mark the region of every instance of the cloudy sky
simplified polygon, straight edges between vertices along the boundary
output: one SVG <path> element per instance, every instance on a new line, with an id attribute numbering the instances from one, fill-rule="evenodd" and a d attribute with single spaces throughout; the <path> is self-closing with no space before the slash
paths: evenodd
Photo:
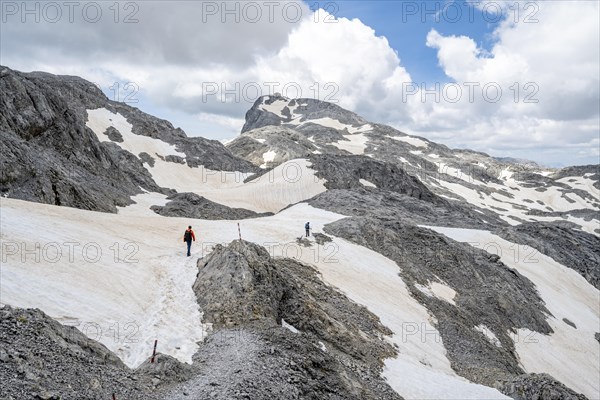
<path id="1" fill-rule="evenodd" d="M 530 159 L 551 166 L 598 163 L 600 142 L 599 21 L 599 1 L 535 1 L 493 0 L 296 2 L 292 1 L 165 1 L 29 2 L 1 0 L 0 64 L 22 71 L 41 70 L 61 74 L 79 75 L 98 84 L 110 98 L 128 103 L 183 128 L 188 134 L 223 140 L 239 134 L 245 113 L 259 95 L 279 92 L 290 97 L 315 97 L 336 103 L 372 121 L 387 123 L 409 134 L 418 135 L 454 147 L 466 147 L 495 155 Z"/>

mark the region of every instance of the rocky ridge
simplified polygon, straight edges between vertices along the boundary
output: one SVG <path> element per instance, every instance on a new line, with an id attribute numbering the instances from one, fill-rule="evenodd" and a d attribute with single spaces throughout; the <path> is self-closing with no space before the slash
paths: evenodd
<path id="1" fill-rule="evenodd" d="M 0 150 L 2 154 L 0 174 L 0 195 L 7 197 L 97 211 L 116 212 L 116 207 L 132 204 L 131 196 L 147 191 L 169 194 L 174 191 L 157 186 L 143 162 L 151 163 L 154 156 L 133 154 L 119 147 L 120 134 L 114 127 L 105 133 L 112 141 L 100 142 L 97 137 L 86 125 L 88 109 L 104 108 L 124 116 L 132 125 L 135 134 L 159 139 L 173 145 L 186 154 L 185 163 L 192 167 L 202 166 L 215 170 L 252 172 L 256 168 L 251 164 L 236 157 L 219 142 L 198 137 L 188 138 L 180 128 L 175 128 L 167 121 L 156 118 L 126 104 L 109 100 L 96 86 L 78 77 L 54 75 L 40 72 L 22 73 L 0 66 Z M 185 162 L 174 158 L 173 162 Z"/>

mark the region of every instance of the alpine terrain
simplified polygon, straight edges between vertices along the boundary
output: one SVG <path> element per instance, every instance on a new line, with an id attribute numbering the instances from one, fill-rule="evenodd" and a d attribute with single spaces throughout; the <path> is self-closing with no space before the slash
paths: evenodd
<path id="1" fill-rule="evenodd" d="M 276 94 L 258 98 L 246 114 L 241 134 L 226 143 L 187 135 L 181 129 L 126 104 L 109 100 L 96 86 L 82 78 L 38 72 L 24 73 L 0 66 L 1 237 L 0 348 L 0 399 L 600 399 L 600 165 L 550 169 L 526 161 L 496 157 L 465 149 L 453 149 L 366 119 L 334 104 L 307 98 L 289 99 Z M 189 258 L 182 238 L 188 225 L 196 233 Z"/>

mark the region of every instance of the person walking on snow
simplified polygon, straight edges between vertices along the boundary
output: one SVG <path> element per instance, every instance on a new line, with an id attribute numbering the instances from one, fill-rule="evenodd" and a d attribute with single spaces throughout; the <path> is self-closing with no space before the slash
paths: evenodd
<path id="1" fill-rule="evenodd" d="M 306 237 L 309 237 L 310 235 L 310 223 L 308 222 L 307 221 L 305 225 Z"/>
<path id="2" fill-rule="evenodd" d="M 188 226 L 188 228 L 185 232 L 184 234 L 183 241 L 187 243 L 187 257 L 191 256 L 191 253 L 190 253 L 192 241 L 196 241 L 195 235 L 193 231 L 191 226 Z"/>

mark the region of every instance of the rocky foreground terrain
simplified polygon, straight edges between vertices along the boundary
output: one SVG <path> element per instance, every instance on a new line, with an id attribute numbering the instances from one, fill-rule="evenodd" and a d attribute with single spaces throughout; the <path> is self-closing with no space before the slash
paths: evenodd
<path id="1" fill-rule="evenodd" d="M 134 370 L 127 367 L 105 347 L 81 334 L 77 329 L 61 325 L 39 310 L 26 310 L 5 306 L 0 312 L 0 374 L 3 384 L 3 399 L 35 398 L 48 399 L 110 398 L 143 399 L 184 399 L 188 398 L 241 399 L 401 399 L 380 376 L 383 359 L 397 353 L 396 349 L 382 338 L 388 331 L 373 314 L 323 283 L 314 269 L 291 259 L 272 259 L 264 248 L 248 242 L 236 241 L 225 247 L 218 247 L 207 258 L 198 260 L 199 273 L 193 287 L 206 320 L 214 324 L 214 330 L 195 355 L 191 366 L 159 353 L 154 363 L 148 360 Z M 547 375 L 524 374 L 509 354 L 490 354 L 491 346 L 473 349 L 484 342 L 475 337 L 449 346 L 463 362 L 461 368 L 488 376 L 474 379 L 491 381 L 502 392 L 516 399 L 585 399 Z M 449 316 L 442 318 L 443 306 L 435 316 L 451 325 L 440 330 L 446 340 L 459 337 Z M 513 307 L 521 307 L 529 302 L 515 298 Z"/>
<path id="2" fill-rule="evenodd" d="M 181 129 L 130 106 L 108 100 L 96 87 L 81 78 L 40 73 L 22 73 L 0 66 L 0 189 L 5 213 L 20 209 L 17 200 L 117 215 L 127 228 L 156 220 L 147 239 L 142 233 L 132 239 L 141 246 L 142 272 L 156 267 L 156 301 L 160 309 L 168 308 L 172 292 L 185 290 L 202 319 L 191 323 L 211 327 L 207 337 L 197 342 L 190 362 L 183 362 L 176 345 L 167 346 L 154 363 L 127 364 L 120 355 L 137 348 L 86 337 L 80 330 L 57 322 L 64 318 L 102 318 L 91 295 L 74 298 L 52 296 L 53 284 L 76 277 L 81 283 L 92 272 L 72 263 L 60 273 L 56 264 L 33 263 L 3 243 L 18 243 L 34 224 L 2 221 L 3 283 L 0 314 L 0 399 L 82 399 L 179 399 L 386 399 L 417 398 L 420 388 L 453 387 L 472 398 L 555 399 L 592 399 L 600 388 L 570 373 L 582 354 L 592 355 L 578 366 L 585 379 L 600 372 L 593 355 L 600 353 L 600 326 L 593 327 L 599 316 L 600 248 L 600 171 L 598 165 L 551 169 L 519 160 L 495 158 L 479 152 L 450 148 L 367 120 L 336 105 L 311 99 L 287 99 L 278 95 L 259 98 L 248 112 L 240 135 L 226 144 L 197 137 L 189 138 Z M 157 242 L 182 245 L 161 230 L 169 224 L 203 226 L 191 266 L 193 279 L 183 280 L 179 253 L 159 253 Z M 532 368 L 532 352 L 514 337 L 525 332 L 548 342 L 547 353 L 572 355 L 563 368 Z M 106 289 L 105 304 L 115 308 L 142 301 L 139 293 L 118 287 Z M 497 242 L 474 244 L 449 237 L 442 227 L 494 234 Z M 405 341 L 405 327 L 419 323 L 439 337 L 434 343 Z M 273 249 L 289 246 L 315 254 L 330 245 L 344 254 L 315 258 L 273 253 Z M 109 259 L 102 280 L 138 273 L 139 265 L 125 267 Z M 49 208 L 38 208 L 57 237 L 69 230 Z M 147 325 L 177 331 L 177 320 L 157 319 Z M 312 215 L 313 236 L 300 238 L 307 215 Z M 370 255 L 358 276 L 353 260 Z M 27 286 L 43 270 L 45 285 Z M 513 261 L 506 251 L 508 245 L 523 252 Z M 399 360 L 409 366 L 395 370 L 389 360 Z M 379 276 L 383 265 L 391 265 L 392 275 Z M 21 296 L 15 287 L 33 291 L 30 297 Z M 244 228 L 244 240 L 236 239 L 239 232 L 239 220 Z M 527 269 L 527 257 L 536 262 L 537 269 Z M 390 289 L 374 283 L 395 280 Z M 140 343 L 145 345 L 154 338 L 149 332 Z M 96 224 L 99 236 L 109 228 Z M 149 312 L 131 316 L 146 320 Z M 258 240 L 271 234 L 273 243 Z"/>

